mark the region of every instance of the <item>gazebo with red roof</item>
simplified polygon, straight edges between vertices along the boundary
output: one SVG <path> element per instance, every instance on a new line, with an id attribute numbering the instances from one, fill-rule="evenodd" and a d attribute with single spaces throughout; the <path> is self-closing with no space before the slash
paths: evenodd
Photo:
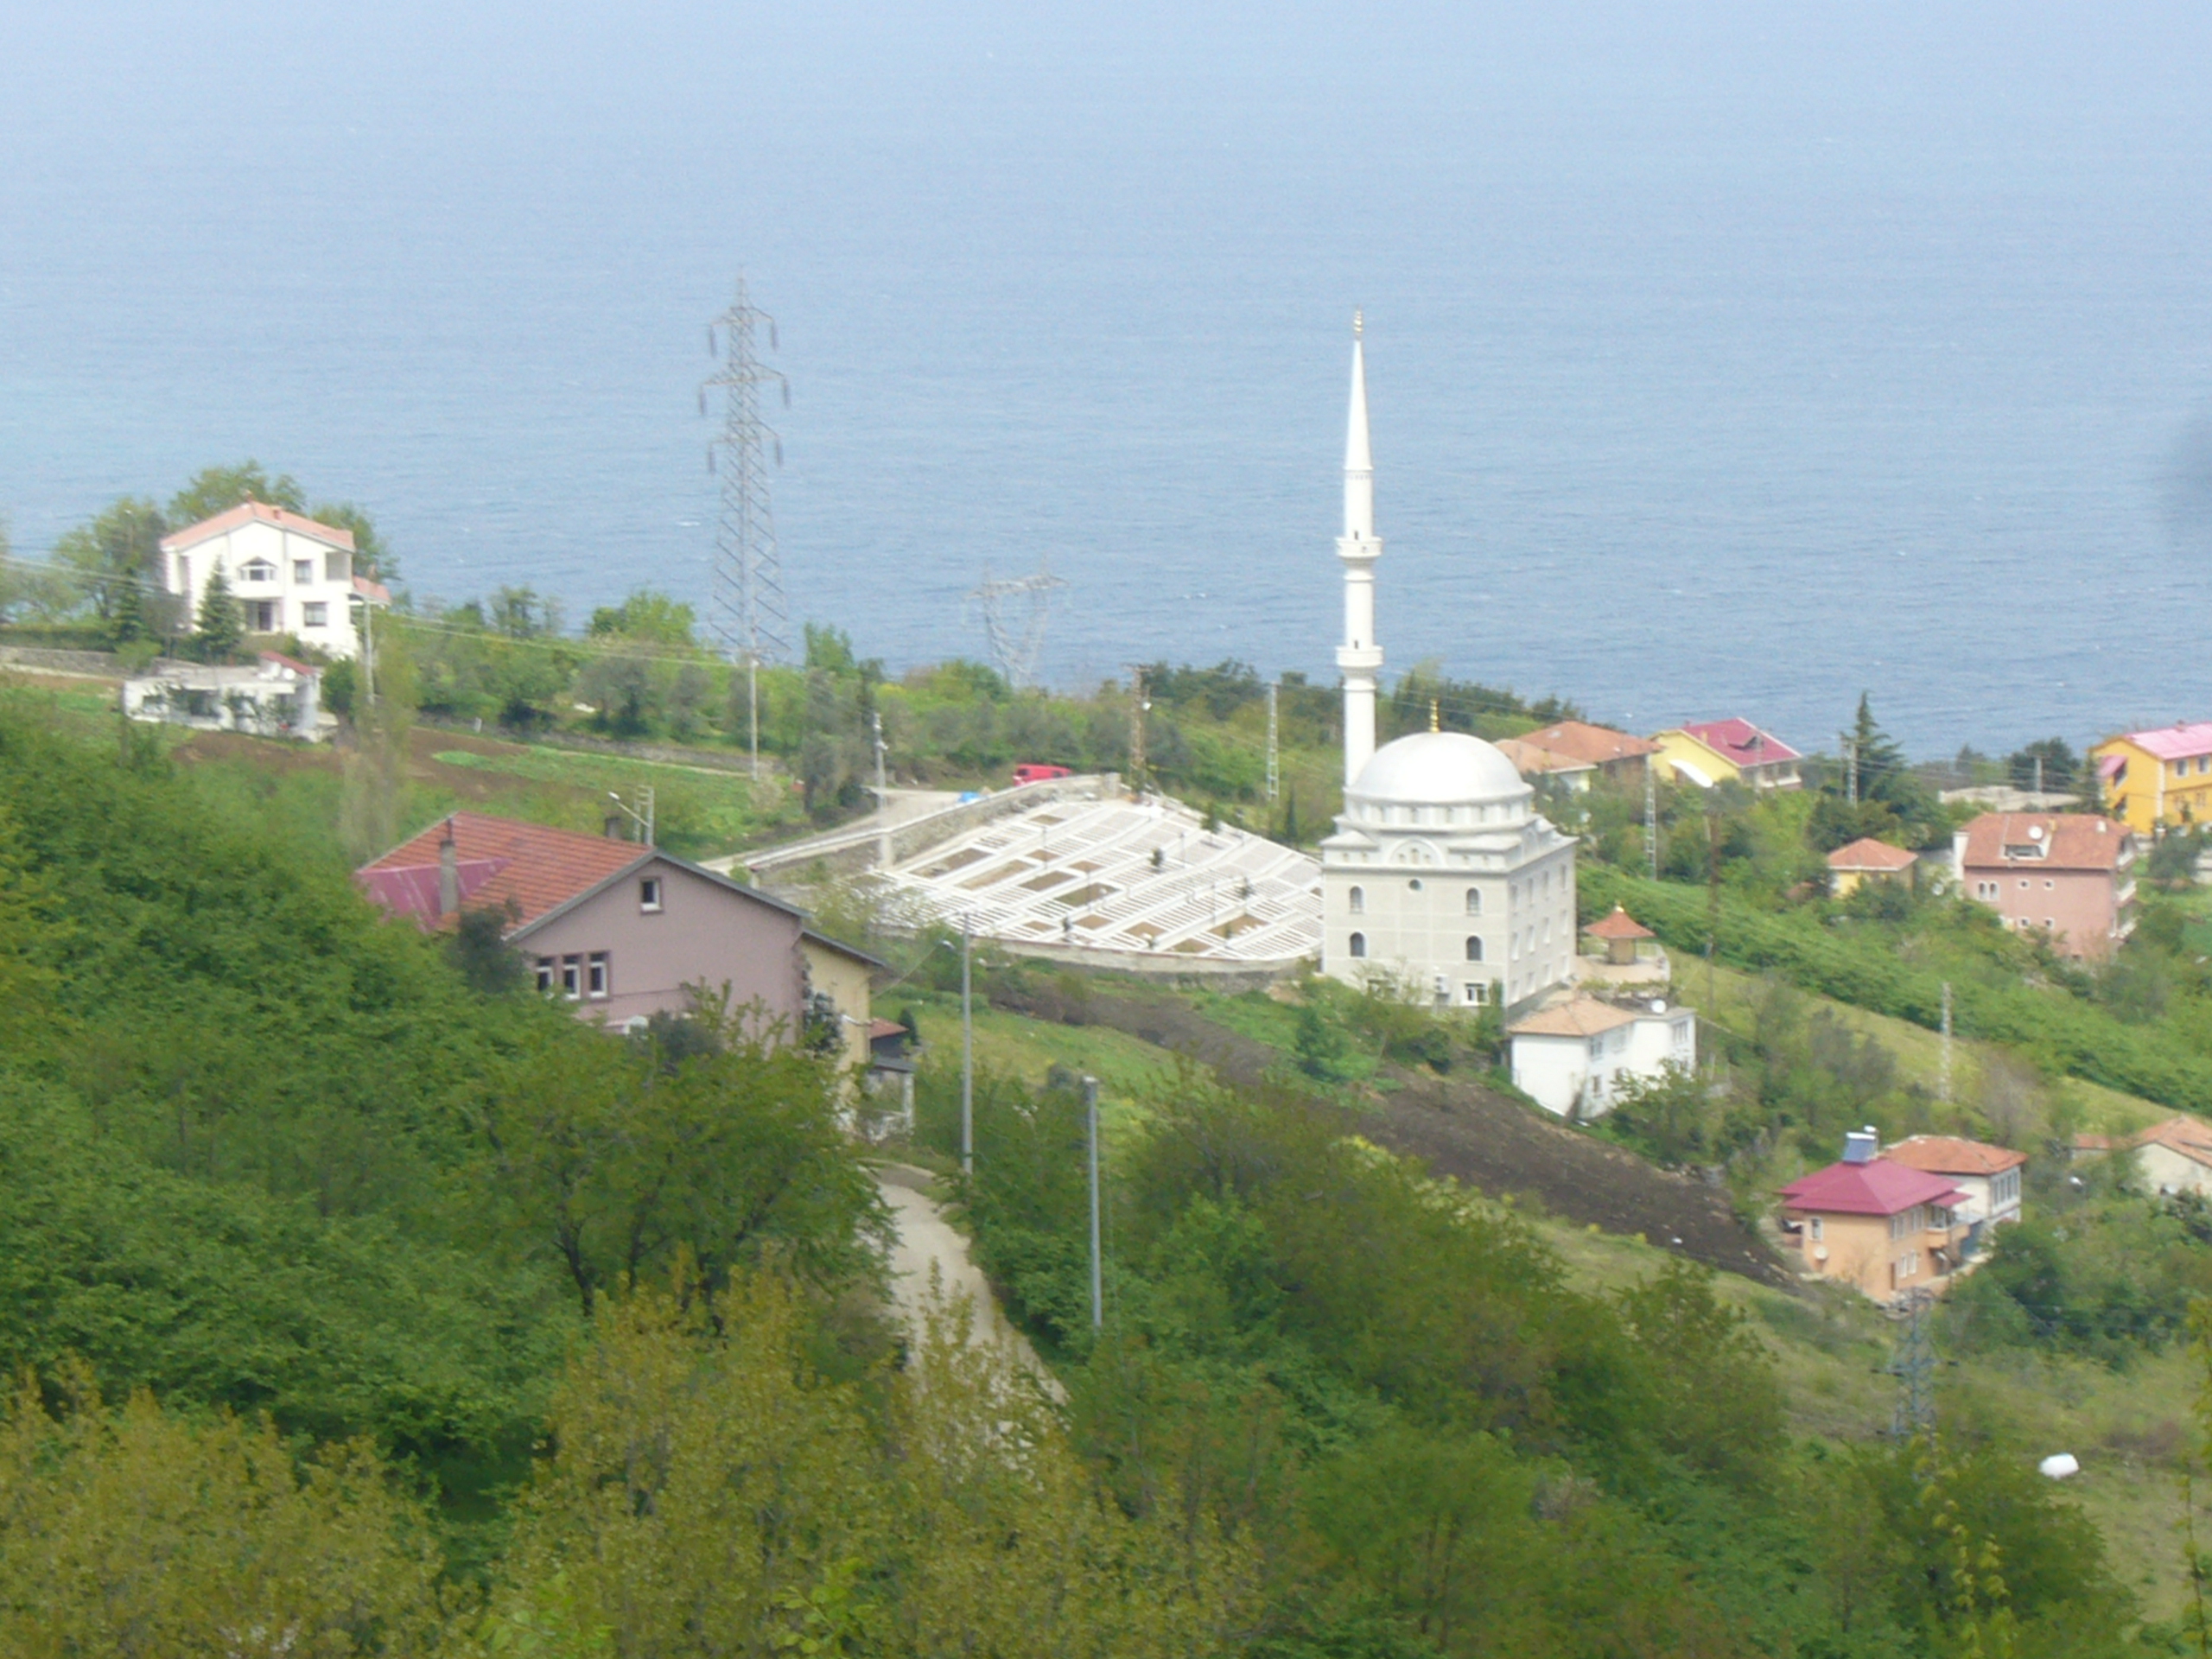
<path id="1" fill-rule="evenodd" d="M 1610 913 L 1581 930 L 1586 937 L 1600 943 L 1605 962 L 1613 965 L 1630 965 L 1636 962 L 1643 942 L 1656 939 L 1653 931 L 1634 920 L 1618 903 Z"/>

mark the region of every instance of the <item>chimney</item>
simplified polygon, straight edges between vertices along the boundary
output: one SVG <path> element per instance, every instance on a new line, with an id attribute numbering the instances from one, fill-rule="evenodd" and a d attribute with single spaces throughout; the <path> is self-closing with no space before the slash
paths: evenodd
<path id="1" fill-rule="evenodd" d="M 626 840 L 624 826 L 619 815 L 608 814 L 603 817 L 603 832 L 605 838 L 615 840 Z"/>
<path id="2" fill-rule="evenodd" d="M 454 912 L 460 908 L 461 894 L 457 863 L 457 852 L 452 832 L 451 823 L 448 819 L 446 835 L 439 847 L 438 916 L 442 917 Z"/>
<path id="3" fill-rule="evenodd" d="M 1879 1135 L 1874 1126 L 1867 1126 L 1860 1130 L 1847 1133 L 1842 1161 L 1847 1164 L 1864 1165 L 1873 1161 L 1879 1151 Z"/>

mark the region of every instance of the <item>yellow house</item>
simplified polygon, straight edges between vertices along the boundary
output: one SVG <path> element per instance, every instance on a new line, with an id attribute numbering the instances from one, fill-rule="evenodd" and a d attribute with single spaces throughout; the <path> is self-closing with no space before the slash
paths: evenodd
<path id="1" fill-rule="evenodd" d="M 886 965 L 872 956 L 808 929 L 802 935 L 801 946 L 805 963 L 810 998 L 827 998 L 826 1013 L 840 1020 L 839 1058 L 841 1069 L 855 1077 L 869 1065 L 873 1054 L 870 1037 L 872 974 Z"/>
<path id="2" fill-rule="evenodd" d="M 2212 721 L 2198 721 L 2116 735 L 2092 747 L 2090 762 L 2096 766 L 2107 810 L 2142 836 L 2164 828 L 2212 824 Z"/>
<path id="3" fill-rule="evenodd" d="M 1724 721 L 1693 724 L 1654 734 L 1651 740 L 1659 751 L 1651 760 L 1663 779 L 1708 787 L 1727 781 L 1738 781 L 1753 789 L 1789 789 L 1800 787 L 1799 753 L 1771 734 L 1738 717 Z"/>

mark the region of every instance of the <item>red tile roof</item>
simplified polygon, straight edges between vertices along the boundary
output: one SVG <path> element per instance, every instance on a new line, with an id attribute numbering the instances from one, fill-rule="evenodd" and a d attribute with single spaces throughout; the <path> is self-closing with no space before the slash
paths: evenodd
<path id="1" fill-rule="evenodd" d="M 2015 1150 L 1959 1137 L 1923 1135 L 1911 1136 L 1882 1149 L 1880 1160 L 1899 1163 L 1923 1172 L 1955 1177 L 1971 1176 L 1986 1178 L 2025 1164 L 2028 1155 Z"/>
<path id="2" fill-rule="evenodd" d="M 302 677 L 310 677 L 319 675 L 321 671 L 309 664 L 274 651 L 264 651 L 258 653 L 258 661 L 276 663 Z"/>
<path id="3" fill-rule="evenodd" d="M 1786 1185 L 1779 1191 L 1790 1209 L 1837 1214 L 1895 1215 L 1927 1203 L 1947 1206 L 1965 1198 L 1948 1179 L 1878 1158 L 1864 1165 L 1840 1162 Z"/>
<path id="4" fill-rule="evenodd" d="M 253 522 L 266 523 L 351 552 L 355 545 L 352 531 L 332 526 L 280 507 L 250 500 L 213 517 L 168 535 L 159 542 L 163 552 L 189 548 Z"/>
<path id="5" fill-rule="evenodd" d="M 2199 1163 L 2212 1166 L 2212 1127 L 2188 1116 L 2177 1116 L 2140 1132 L 2127 1144 L 2137 1147 L 2156 1144 Z"/>
<path id="6" fill-rule="evenodd" d="M 1618 904 L 1608 915 L 1582 930 L 1586 935 L 1600 939 L 1644 939 L 1656 937 L 1652 931 L 1637 923 L 1626 913 L 1624 907 Z"/>
<path id="7" fill-rule="evenodd" d="M 1554 1036 L 1586 1038 L 1634 1022 L 1638 1015 L 1592 998 L 1578 995 L 1561 1004 L 1534 1013 L 1507 1027 L 1508 1035 Z"/>
<path id="8" fill-rule="evenodd" d="M 1738 766 L 1751 766 L 1796 760 L 1802 756 L 1778 739 L 1738 717 L 1721 721 L 1688 725 L 1679 728 Z"/>
<path id="9" fill-rule="evenodd" d="M 2164 761 L 2212 754 L 2212 721 L 2178 722 L 2168 728 L 2123 734 L 2119 741 L 2126 741 Z"/>
<path id="10" fill-rule="evenodd" d="M 1832 870 L 1849 872 L 1894 872 L 1908 868 L 1916 861 L 1915 854 L 1870 837 L 1863 837 L 1830 852 L 1826 861 Z"/>
<path id="11" fill-rule="evenodd" d="M 1597 763 L 1539 744 L 1532 740 L 1509 737 L 1497 740 L 1494 745 L 1524 777 L 1530 773 L 1585 772 L 1595 770 Z"/>
<path id="12" fill-rule="evenodd" d="M 1565 721 L 1535 732 L 1522 734 L 1520 741 L 1593 766 L 1657 753 L 1661 746 L 1630 734 L 1579 721 Z"/>
<path id="13" fill-rule="evenodd" d="M 437 916 L 440 850 L 449 832 L 454 842 L 465 905 L 514 909 L 511 929 L 523 927 L 654 855 L 652 849 L 625 842 L 482 815 L 454 813 L 356 872 L 356 880 L 370 895 L 396 913 L 413 916 L 423 926 L 453 926 L 455 918 Z"/>
<path id="14" fill-rule="evenodd" d="M 1987 813 L 1974 819 L 1966 827 L 1965 867 L 2111 872 L 2133 856 L 2133 839 L 2124 822 L 2093 814 L 2022 814 Z M 2017 857 L 2007 855 L 2007 848 L 2048 847 L 2044 856 Z"/>

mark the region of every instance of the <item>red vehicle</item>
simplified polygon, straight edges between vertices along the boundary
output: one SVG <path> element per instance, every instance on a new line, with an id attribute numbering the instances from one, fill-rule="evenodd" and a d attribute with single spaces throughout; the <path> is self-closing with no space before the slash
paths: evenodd
<path id="1" fill-rule="evenodd" d="M 1039 763 L 1020 763 L 1014 768 L 1014 782 L 1016 786 L 1066 778 L 1073 775 L 1071 767 Z"/>

